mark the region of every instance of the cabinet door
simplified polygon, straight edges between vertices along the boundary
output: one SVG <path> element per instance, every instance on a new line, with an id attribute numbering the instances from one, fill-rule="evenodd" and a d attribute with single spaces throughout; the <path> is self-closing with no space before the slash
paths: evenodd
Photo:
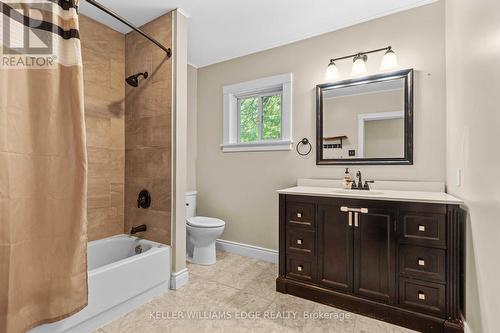
<path id="1" fill-rule="evenodd" d="M 332 205 L 318 205 L 317 237 L 318 239 L 318 283 L 332 289 L 352 293 L 353 281 L 353 227 L 349 225 L 349 213 L 340 211 L 340 205 L 330 204 Z"/>
<path id="2" fill-rule="evenodd" d="M 368 213 L 358 213 L 358 222 L 354 229 L 354 293 L 364 297 L 388 303 L 395 303 L 396 289 L 396 264 L 395 212 L 389 209 L 375 208 L 368 208 Z"/>

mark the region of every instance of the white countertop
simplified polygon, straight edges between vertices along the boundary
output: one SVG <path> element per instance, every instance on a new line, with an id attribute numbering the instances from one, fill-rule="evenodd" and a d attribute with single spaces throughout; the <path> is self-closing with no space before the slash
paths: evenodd
<path id="1" fill-rule="evenodd" d="M 297 186 L 276 191 L 281 194 L 314 196 L 361 199 L 393 201 L 412 202 L 428 203 L 451 204 L 461 205 L 464 201 L 446 193 L 442 192 L 411 191 L 391 190 L 387 190 L 377 189 L 369 191 L 359 190 L 345 190 L 340 188 L 305 186 Z"/>

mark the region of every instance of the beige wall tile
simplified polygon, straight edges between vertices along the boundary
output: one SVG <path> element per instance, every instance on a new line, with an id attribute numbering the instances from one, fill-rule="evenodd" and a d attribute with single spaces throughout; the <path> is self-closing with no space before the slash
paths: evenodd
<path id="1" fill-rule="evenodd" d="M 171 244 L 171 186 L 170 182 L 171 164 L 171 99 L 172 63 L 170 59 L 166 59 L 163 51 L 134 32 L 126 35 L 126 74 L 131 75 L 140 72 L 148 71 L 150 75 L 147 80 L 142 80 L 138 88 L 126 87 L 125 140 L 126 149 L 125 154 L 125 229 L 127 233 L 133 225 L 147 224 L 148 230 L 141 237 L 166 244 Z M 141 27 L 167 46 L 171 46 L 171 14 L 169 13 Z M 137 208 L 137 197 L 139 192 L 144 189 L 148 189 L 152 197 L 151 207 L 147 209 Z"/>
<path id="2" fill-rule="evenodd" d="M 80 26 L 84 75 L 84 88 L 88 160 L 88 233 L 89 241 L 123 233 L 124 227 L 124 216 L 125 122 L 125 88 L 124 84 L 125 74 L 125 36 L 82 15 L 80 15 Z"/>
<path id="3" fill-rule="evenodd" d="M 165 57 L 165 53 L 136 33 L 131 33 L 125 36 L 86 17 L 81 15 L 80 22 L 83 61 L 84 63 L 85 107 L 89 164 L 88 209 L 88 231 L 90 241 L 129 231 L 130 226 L 145 223 L 149 228 L 146 238 L 165 243 L 170 245 L 170 208 L 171 120 L 171 100 L 172 62 Z M 171 14 L 167 14 L 142 27 L 167 46 L 171 47 Z M 141 189 L 149 189 L 153 198 L 151 209 L 137 209 L 137 195 Z M 126 76 L 146 71 L 151 75 L 137 88 L 128 87 L 124 81 Z"/>

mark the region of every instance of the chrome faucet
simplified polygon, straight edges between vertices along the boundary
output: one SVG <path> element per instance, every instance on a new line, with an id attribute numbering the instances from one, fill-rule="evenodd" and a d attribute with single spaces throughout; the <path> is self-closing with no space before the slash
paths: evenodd
<path id="1" fill-rule="evenodd" d="M 370 190 L 369 183 L 374 183 L 374 181 L 370 180 L 371 181 L 366 180 L 363 186 L 362 177 L 361 171 L 357 171 L 356 176 L 358 178 L 358 182 L 357 185 L 355 180 L 352 181 L 351 189 L 354 190 Z"/>

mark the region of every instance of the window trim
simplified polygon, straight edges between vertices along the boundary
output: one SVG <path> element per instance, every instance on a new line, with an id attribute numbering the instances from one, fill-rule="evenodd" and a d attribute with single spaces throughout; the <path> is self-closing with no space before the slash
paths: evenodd
<path id="1" fill-rule="evenodd" d="M 221 148 L 223 152 L 254 151 L 265 151 L 288 150 L 292 150 L 292 100 L 291 96 L 292 86 L 292 72 L 286 74 L 278 75 L 226 86 L 223 87 L 224 99 L 224 121 L 223 125 L 224 133 Z M 239 142 L 239 133 L 240 129 L 239 118 L 239 109 L 238 104 L 240 99 L 246 96 L 250 97 L 258 95 L 260 100 L 264 96 L 277 94 L 276 93 L 281 92 L 281 140 L 262 140 L 254 142 Z M 259 116 L 262 116 L 262 110 L 259 110 Z M 262 108 L 261 103 L 259 99 L 259 108 Z M 259 124 L 259 131 L 261 131 L 261 124 Z M 261 139 L 261 132 L 259 136 Z"/>

